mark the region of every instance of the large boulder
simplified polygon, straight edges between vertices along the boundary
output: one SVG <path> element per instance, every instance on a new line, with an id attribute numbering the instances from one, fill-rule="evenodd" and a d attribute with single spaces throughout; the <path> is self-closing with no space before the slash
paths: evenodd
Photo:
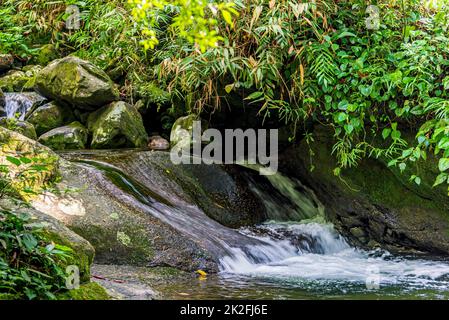
<path id="1" fill-rule="evenodd" d="M 65 222 L 67 226 L 85 238 L 96 248 L 96 263 L 142 266 L 169 266 L 188 271 L 202 270 L 211 271 L 218 271 L 218 259 L 227 253 L 221 242 L 216 240 L 217 234 L 232 247 L 252 244 L 249 239 L 221 224 L 236 227 L 264 222 L 266 217 L 262 201 L 255 196 L 242 178 L 241 171 L 229 173 L 218 165 L 176 165 L 170 162 L 170 156 L 168 152 L 124 150 L 89 153 L 65 153 L 64 157 L 78 161 L 68 162 L 64 161 L 61 165 L 62 180 L 56 188 L 62 190 L 73 189 L 78 191 L 69 193 L 59 192 L 52 194 L 48 193 L 33 201 L 33 206 Z"/>
<path id="2" fill-rule="evenodd" d="M 91 114 L 88 119 L 88 128 L 92 135 L 91 148 L 98 149 L 102 149 L 128 147 L 146 147 L 148 140 L 148 136 L 144 127 L 142 118 L 138 111 L 131 105 L 121 101 L 119 102 L 114 102 L 102 108 Z"/>
<path id="3" fill-rule="evenodd" d="M 13 118 L 0 117 L 0 126 L 19 133 L 31 139 L 36 140 L 37 140 L 37 136 L 36 131 L 34 127 L 31 123 L 24 121 L 17 120 Z"/>
<path id="4" fill-rule="evenodd" d="M 55 60 L 46 67 L 37 75 L 35 85 L 36 90 L 45 96 L 60 102 L 83 109 L 90 110 L 94 110 L 119 98 L 119 93 L 114 84 L 105 72 L 91 63 L 72 56 L 66 58 Z"/>
<path id="5" fill-rule="evenodd" d="M 38 141 L 44 145 L 49 147 L 54 150 L 66 150 L 81 149 L 85 149 L 86 147 L 88 136 L 88 131 L 80 122 L 74 122 L 66 126 L 56 128 L 51 130 L 40 136 Z"/>
<path id="6" fill-rule="evenodd" d="M 129 195 L 113 184 L 119 184 L 120 176 L 116 176 L 116 180 L 110 181 L 108 175 L 104 175 L 94 168 L 86 165 L 66 162 L 61 162 L 62 181 L 55 187 L 60 190 L 76 190 L 76 192 L 68 192 L 46 193 L 31 202 L 36 209 L 47 213 L 61 221 L 72 230 L 90 242 L 95 247 L 97 263 L 142 266 L 170 266 L 191 271 L 200 269 L 207 270 L 216 269 L 216 265 L 206 250 L 189 238 L 159 218 L 150 214 Z M 111 171 L 111 180 L 115 174 Z"/>
<path id="7" fill-rule="evenodd" d="M 340 177 L 335 176 L 333 172 L 337 165 L 332 153 L 332 148 L 335 143 L 332 132 L 322 127 L 317 127 L 314 131 L 315 143 L 308 145 L 304 140 L 297 146 L 291 148 L 282 155 L 281 161 L 283 169 L 291 176 L 297 176 L 304 184 L 312 189 L 325 207 L 327 217 L 350 242 L 359 247 L 370 249 L 380 246 L 393 252 L 408 253 L 421 252 L 435 254 L 449 254 L 449 198 L 443 191 L 424 187 L 419 190 L 411 185 L 408 179 L 409 175 L 399 177 L 399 172 L 394 172 L 381 160 L 371 159 L 365 160 L 356 167 L 342 170 Z M 430 171 L 424 172 L 426 167 L 422 166 L 420 174 L 424 176 L 431 175 Z M 315 155 L 310 159 L 309 147 Z M 313 163 L 314 171 L 308 170 Z"/>
<path id="8" fill-rule="evenodd" d="M 69 107 L 60 105 L 54 102 L 51 102 L 37 108 L 28 115 L 26 116 L 26 120 L 34 126 L 38 135 L 41 135 L 51 130 L 61 126 L 74 120 L 74 116 Z"/>

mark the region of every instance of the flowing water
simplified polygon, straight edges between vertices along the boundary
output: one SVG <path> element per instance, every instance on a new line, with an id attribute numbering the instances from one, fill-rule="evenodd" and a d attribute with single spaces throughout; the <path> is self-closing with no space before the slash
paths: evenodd
<path id="1" fill-rule="evenodd" d="M 25 93 L 5 93 L 5 112 L 7 118 L 16 118 L 19 120 L 23 121 L 27 112 L 34 106 L 39 104 L 45 101 L 46 99 L 36 93 L 32 92 Z"/>
<path id="2" fill-rule="evenodd" d="M 122 189 L 130 194 L 153 215 L 200 242 L 218 257 L 220 272 L 205 279 L 185 279 L 174 284 L 160 285 L 156 288 L 164 293 L 165 298 L 196 298 L 200 299 L 243 298 L 311 299 L 334 298 L 406 298 L 449 299 L 449 263 L 442 258 L 425 259 L 414 257 L 399 257 L 380 250 L 370 252 L 351 247 L 324 218 L 324 209 L 313 193 L 296 180 L 277 174 L 268 178 L 269 187 L 248 176 L 248 182 L 252 189 L 264 202 L 271 220 L 261 225 L 235 230 L 222 226 L 208 217 L 194 204 L 189 204 L 166 191 L 173 190 L 149 173 L 149 164 L 145 156 L 138 156 L 121 164 L 117 161 L 110 163 L 83 159 L 84 164 L 93 168 L 98 174 L 111 180 L 121 180 Z M 287 221 L 293 217 L 296 221 Z"/>

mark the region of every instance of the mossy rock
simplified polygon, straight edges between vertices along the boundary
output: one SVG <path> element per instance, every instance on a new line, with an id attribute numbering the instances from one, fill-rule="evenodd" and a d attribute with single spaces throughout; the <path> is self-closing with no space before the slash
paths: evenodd
<path id="1" fill-rule="evenodd" d="M 59 263 L 65 269 L 67 266 L 74 265 L 78 267 L 80 272 L 80 282 L 88 282 L 90 279 L 90 266 L 94 260 L 95 251 L 91 244 L 86 240 L 70 230 L 57 220 L 49 216 L 43 214 L 37 211 L 35 211 L 34 215 L 39 223 L 45 222 L 46 225 L 43 233 L 44 237 L 47 241 L 56 243 L 70 248 L 74 251 L 71 252 L 72 257 L 64 261 Z"/>
<path id="2" fill-rule="evenodd" d="M 190 115 L 178 118 L 174 123 L 171 130 L 170 137 L 170 143 L 172 147 L 176 145 L 178 149 L 179 148 L 189 147 L 192 142 L 192 138 L 193 128 L 194 121 L 201 120 L 195 115 Z"/>
<path id="3" fill-rule="evenodd" d="M 8 165 L 9 169 L 9 176 L 11 179 L 11 187 L 18 192 L 25 199 L 33 198 L 33 193 L 25 192 L 24 189 L 28 189 L 37 193 L 57 179 L 58 176 L 59 156 L 48 148 L 35 141 L 28 138 L 21 134 L 7 129 L 0 126 L 0 165 Z M 35 158 L 38 164 L 45 165 L 46 169 L 35 173 L 28 171 L 29 165 L 25 163 L 20 164 L 19 166 L 13 165 L 5 158 L 9 156 L 18 158 L 23 157 L 31 159 Z"/>
<path id="4" fill-rule="evenodd" d="M 332 133 L 324 127 L 315 127 L 314 134 L 315 142 L 308 146 L 304 140 L 297 146 L 293 147 L 282 155 L 283 170 L 292 176 L 296 176 L 306 185 L 316 192 L 318 199 L 325 205 L 328 219 L 332 221 L 340 232 L 355 245 L 370 249 L 369 243 L 378 243 L 384 248 L 394 252 L 414 253 L 419 252 L 434 254 L 449 254 L 449 197 L 445 198 L 434 194 L 437 191 L 427 192 L 425 188 L 418 191 L 408 183 L 408 175 L 398 178 L 399 173 L 391 171 L 383 160 L 371 159 L 364 160 L 356 167 L 343 170 L 339 176 L 334 176 L 334 170 L 337 166 L 336 160 L 332 155 L 332 148 L 335 142 Z M 309 146 L 314 154 L 311 161 L 309 153 Z M 310 171 L 310 165 L 314 165 L 314 170 Z"/>
<path id="5" fill-rule="evenodd" d="M 46 44 L 41 47 L 38 52 L 37 56 L 32 60 L 36 62 L 36 63 L 40 65 L 45 66 L 52 61 L 58 58 L 59 54 L 58 50 L 54 44 Z"/>
<path id="6" fill-rule="evenodd" d="M 36 130 L 37 135 L 39 136 L 51 130 L 64 125 L 75 120 L 74 116 L 69 107 L 65 106 L 59 105 L 55 102 L 50 102 L 33 110 L 26 118 L 29 123 L 33 124 Z"/>
<path id="7" fill-rule="evenodd" d="M 12 92 L 33 91 L 34 86 L 37 73 L 43 68 L 39 66 L 28 66 L 23 69 L 18 71 L 12 70 L 4 76 L 0 78 L 0 88 L 7 92 Z"/>
<path id="8" fill-rule="evenodd" d="M 0 117 L 0 126 L 19 133 L 31 139 L 36 140 L 37 140 L 37 136 L 36 131 L 34 127 L 31 123 L 25 121 L 21 121 L 14 119 L 9 119 L 5 117 Z"/>
<path id="9" fill-rule="evenodd" d="M 38 141 L 44 145 L 49 147 L 54 150 L 66 150 L 85 149 L 87 144 L 88 136 L 88 131 L 81 123 L 77 122 L 72 122 L 71 124 L 51 130 L 40 136 Z"/>
<path id="10" fill-rule="evenodd" d="M 138 111 L 131 105 L 121 101 L 119 102 L 114 102 L 98 110 L 90 115 L 88 119 L 88 128 L 92 135 L 91 149 L 109 149 L 127 147 L 134 147 L 141 148 L 147 146 L 148 136 L 144 127 L 142 118 Z"/>
<path id="11" fill-rule="evenodd" d="M 89 283 L 83 284 L 77 289 L 70 290 L 64 293 L 57 296 L 58 300 L 110 300 L 111 298 L 103 287 L 99 284 L 95 282 L 91 282 Z"/>
<path id="12" fill-rule="evenodd" d="M 74 266 L 78 267 L 80 274 L 80 282 L 85 283 L 90 281 L 90 267 L 94 259 L 95 251 L 93 247 L 88 241 L 69 229 L 59 220 L 41 211 L 25 206 L 19 206 L 13 201 L 6 199 L 0 200 L 0 209 L 23 213 L 32 217 L 30 223 L 39 225 L 42 230 L 41 235 L 46 242 L 61 245 L 71 249 L 70 257 L 62 261 L 57 261 L 58 265 L 65 270 L 67 266 Z"/>
<path id="13" fill-rule="evenodd" d="M 170 266 L 183 270 L 192 271 L 200 269 L 209 271 L 217 271 L 217 265 L 213 257 L 203 246 L 158 217 L 152 215 L 143 207 L 133 200 L 133 190 L 129 195 L 127 189 L 134 189 L 114 171 L 98 174 L 99 171 L 88 164 L 68 162 L 62 160 L 60 168 L 61 172 L 61 180 L 54 188 L 62 191 L 68 188 L 77 190 L 77 192 L 69 193 L 59 192 L 51 195 L 47 194 L 31 201 L 34 207 L 55 217 L 65 222 L 69 228 L 87 240 L 94 246 L 96 254 L 95 259 L 96 263 L 142 266 Z"/>
<path id="14" fill-rule="evenodd" d="M 52 62 L 47 66 L 37 75 L 35 85 L 36 90 L 45 96 L 64 104 L 87 110 L 94 110 L 119 98 L 119 93 L 114 84 L 107 74 L 102 70 L 88 61 L 85 61 L 73 56 L 70 56 L 65 58 L 56 60 Z"/>

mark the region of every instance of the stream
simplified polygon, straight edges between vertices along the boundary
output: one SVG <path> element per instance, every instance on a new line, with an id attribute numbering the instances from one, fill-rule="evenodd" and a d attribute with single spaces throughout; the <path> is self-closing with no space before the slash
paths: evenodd
<path id="1" fill-rule="evenodd" d="M 168 299 L 224 299 L 228 298 L 269 299 L 323 299 L 327 298 L 360 299 L 396 298 L 431 299 L 449 299 L 449 262 L 439 257 L 430 258 L 395 256 L 379 249 L 370 252 L 351 247 L 324 218 L 324 210 L 314 194 L 298 181 L 279 174 L 267 178 L 271 187 L 260 185 L 248 175 L 248 184 L 264 203 L 269 213 L 269 220 L 260 225 L 235 229 L 228 228 L 211 219 L 194 203 L 186 203 L 170 192 L 170 186 L 155 182 L 155 176 L 146 170 L 150 165 L 144 151 L 133 158 L 121 161 L 119 156 L 108 158 L 93 152 L 86 154 L 78 153 L 66 153 L 65 157 L 91 169 L 92 173 L 113 184 L 117 188 L 110 191 L 118 194 L 122 192 L 132 196 L 134 205 L 145 208 L 146 212 L 169 224 L 196 241 L 217 257 L 220 273 L 203 278 L 187 277 L 151 285 Z"/>

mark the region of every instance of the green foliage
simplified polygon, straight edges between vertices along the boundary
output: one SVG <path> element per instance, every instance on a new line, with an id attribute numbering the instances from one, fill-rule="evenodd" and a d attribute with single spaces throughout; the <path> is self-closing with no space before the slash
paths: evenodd
<path id="1" fill-rule="evenodd" d="M 49 170 L 50 165 L 49 160 L 36 157 L 29 158 L 24 156 L 20 157 L 10 156 L 5 156 L 7 164 L 0 164 L 0 199 L 4 196 L 17 197 L 19 198 L 24 195 L 34 195 L 44 191 L 40 188 L 36 187 L 41 179 L 41 175 Z M 10 168 L 14 166 L 14 170 Z"/>
<path id="2" fill-rule="evenodd" d="M 375 2 L 380 11 L 380 26 L 375 30 L 366 28 L 367 2 L 360 0 L 341 1 L 331 0 L 303 1 L 297 0 L 182 1 L 103 1 L 55 1 L 7 0 L 3 10 L 8 18 L 1 22 L 12 36 L 25 39 L 24 34 L 33 34 L 32 40 L 54 42 L 61 52 L 75 54 L 104 68 L 113 79 L 122 84 L 121 92 L 133 102 L 142 99 L 145 105 L 157 108 L 168 127 L 174 116 L 185 112 L 200 113 L 207 109 L 217 109 L 240 96 L 264 117 L 276 117 L 296 128 L 308 118 L 334 128 L 336 141 L 333 151 L 340 168 L 355 166 L 365 157 L 383 158 L 404 172 L 409 162 L 424 161 L 429 151 L 441 158 L 436 184 L 448 183 L 446 162 L 449 157 L 448 145 L 449 85 L 449 68 L 448 7 L 445 1 L 394 0 Z M 64 26 L 65 8 L 68 4 L 77 4 L 81 13 L 81 29 L 68 31 Z M 415 144 L 405 139 L 410 132 L 417 133 Z M 30 44 L 19 39 L 14 43 L 5 39 L 5 45 Z M 419 185 L 421 179 L 417 174 L 410 179 Z M 141 48 L 142 41 L 147 51 Z M 173 107 L 166 108 L 170 101 Z"/>
<path id="3" fill-rule="evenodd" d="M 71 249 L 66 247 L 51 243 L 46 242 L 42 236 L 38 225 L 32 224 L 29 216 L 19 213 L 1 210 L 0 215 L 0 294 L 6 294 L 14 296 L 17 299 L 56 299 L 55 294 L 64 289 L 65 283 L 65 274 L 63 269 L 59 265 L 60 261 L 64 261 L 71 256 Z"/>
<path id="4" fill-rule="evenodd" d="M 133 17 L 139 22 L 142 28 L 142 33 L 145 37 L 141 42 L 146 50 L 153 49 L 159 43 L 155 27 L 159 26 L 158 19 L 161 14 L 173 13 L 169 27 L 175 35 L 185 39 L 194 44 L 203 52 L 210 47 L 216 47 L 219 41 L 224 40 L 218 34 L 214 27 L 219 23 L 215 17 L 221 12 L 223 19 L 228 25 L 233 26 L 233 17 L 238 15 L 233 2 L 219 2 L 195 0 L 129 0 L 129 3 L 133 5 L 132 12 Z"/>
<path id="5" fill-rule="evenodd" d="M 222 46 L 199 52 L 191 49 L 188 43 L 161 38 L 160 44 L 153 53 L 154 72 L 162 86 L 166 86 L 173 96 L 185 100 L 191 112 L 202 112 L 206 107 L 218 108 L 227 95 L 246 90 L 245 100 L 260 108 L 260 114 L 266 117 L 276 112 L 282 121 L 298 123 L 311 118 L 334 128 L 336 141 L 333 151 L 340 168 L 355 166 L 365 157 L 384 158 L 404 171 L 408 161 L 426 160 L 426 151 L 431 150 L 442 157 L 439 167 L 443 174 L 449 169 L 445 165 L 449 152 L 447 148 L 449 101 L 447 91 L 449 87 L 448 66 L 447 7 L 442 3 L 437 12 L 422 6 L 421 1 L 380 1 L 381 22 L 378 30 L 368 30 L 365 21 L 366 4 L 362 1 L 335 2 L 331 1 L 319 1 L 307 4 L 292 0 L 288 1 L 235 1 L 240 17 L 235 22 L 233 30 L 229 30 L 224 23 L 219 24 L 219 33 L 225 36 Z M 424 129 L 419 130 L 417 146 L 411 147 L 405 139 L 403 130 L 415 132 L 424 124 Z M 414 174 L 410 179 L 419 185 L 422 179 Z M 448 176 L 440 175 L 438 183 Z"/>
<path id="6" fill-rule="evenodd" d="M 34 53 L 34 50 L 32 49 L 24 34 L 26 32 L 28 25 L 21 25 L 16 23 L 16 16 L 17 12 L 13 6 L 9 5 L 3 6 L 3 3 L 0 9 L 0 53 L 13 53 L 20 57 L 25 57 Z"/>
<path id="7" fill-rule="evenodd" d="M 14 297 L 14 299 L 56 299 L 55 294 L 65 289 L 65 273 L 61 266 L 66 260 L 71 258 L 72 253 L 70 248 L 46 241 L 40 225 L 32 222 L 30 216 L 26 214 L 0 209 L 0 296 L 4 295 Z M 36 194 L 35 183 L 41 173 L 48 170 L 47 164 L 38 158 L 5 156 L 5 164 L 0 165 L 0 200 L 5 197 L 20 202 L 24 194 Z"/>

